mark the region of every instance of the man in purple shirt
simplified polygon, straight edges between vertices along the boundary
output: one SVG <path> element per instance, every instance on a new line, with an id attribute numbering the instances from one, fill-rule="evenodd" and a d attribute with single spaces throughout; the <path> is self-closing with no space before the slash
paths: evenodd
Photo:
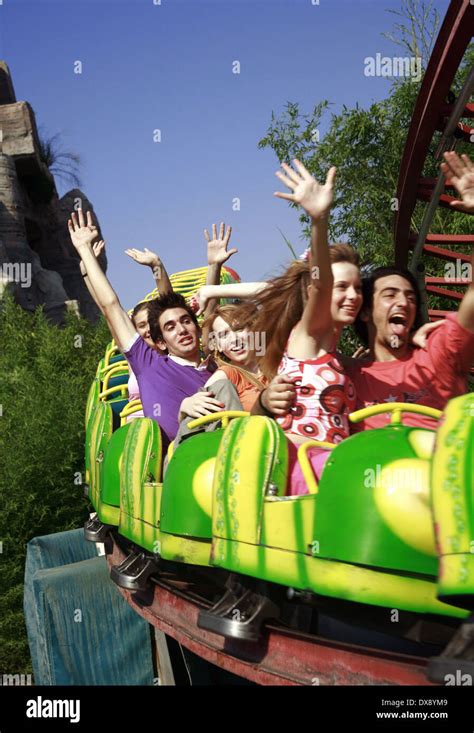
<path id="1" fill-rule="evenodd" d="M 137 334 L 130 339 L 123 351 L 138 380 L 144 415 L 157 420 L 168 439 L 173 440 L 177 432 L 179 407 L 183 399 L 198 392 L 204 385 L 215 370 L 216 366 L 209 357 L 204 361 L 200 361 L 199 340 L 200 331 L 196 318 L 187 305 L 183 296 L 173 292 L 164 295 L 149 303 L 150 336 L 163 353 L 159 353 L 153 349 Z M 216 409 L 222 409 L 220 403 L 209 396 L 210 403 L 215 405 Z"/>

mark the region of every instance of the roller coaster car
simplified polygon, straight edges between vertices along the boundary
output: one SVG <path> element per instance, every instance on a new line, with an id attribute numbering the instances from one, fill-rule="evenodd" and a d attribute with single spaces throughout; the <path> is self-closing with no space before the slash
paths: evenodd
<path id="1" fill-rule="evenodd" d="M 334 447 L 317 487 L 304 454 L 312 442 L 298 450 L 310 491 L 307 496 L 288 497 L 284 495 L 286 479 L 282 451 L 285 437 L 268 418 L 256 417 L 234 420 L 226 431 L 217 454 L 213 489 L 212 566 L 323 596 L 388 608 L 460 619 L 468 617 L 474 598 L 474 515 L 473 498 L 474 394 L 468 394 L 450 401 L 437 433 L 400 424 L 402 410 L 434 415 L 442 413 L 416 405 L 381 405 L 353 414 L 354 421 L 376 413 L 392 411 L 392 423 L 384 428 L 358 433 Z M 241 606 L 248 607 L 248 594 L 244 593 L 241 604 L 238 594 L 233 604 L 222 601 L 211 611 L 201 612 L 199 626 L 231 636 L 240 636 L 239 627 L 249 623 L 249 612 L 241 613 Z M 267 451 L 264 445 L 271 435 L 275 441 L 273 450 Z"/>
<path id="2" fill-rule="evenodd" d="M 147 418 L 134 420 L 125 439 L 120 477 L 120 513 L 118 525 L 118 532 L 138 547 L 130 553 L 121 565 L 112 568 L 111 578 L 119 585 L 130 590 L 142 590 L 147 587 L 150 576 L 158 570 L 158 559 L 197 565 L 209 565 L 212 533 L 212 486 L 216 456 L 229 418 L 248 414 L 243 412 L 226 412 L 197 421 L 198 423 L 214 421 L 222 423 L 223 427 L 212 432 L 197 434 L 183 441 L 172 454 L 172 446 L 169 452 L 170 459 L 165 478 L 161 482 L 162 450 L 161 433 L 157 423 Z M 107 466 L 105 483 L 112 488 L 115 480 Z"/>
<path id="3" fill-rule="evenodd" d="M 307 496 L 285 497 L 287 474 L 287 439 L 275 421 L 261 417 L 239 417 L 222 430 L 190 437 L 179 446 L 171 458 L 163 485 L 159 477 L 160 432 L 154 420 L 136 420 L 125 441 L 121 487 L 119 532 L 140 547 L 114 572 L 115 581 L 131 589 L 144 588 L 150 575 L 159 570 L 156 559 L 225 568 L 235 575 L 224 597 L 211 612 L 201 612 L 200 626 L 239 638 L 255 638 L 261 621 L 276 609 L 270 597 L 265 608 L 265 593 L 252 594 L 242 575 L 322 596 L 369 605 L 443 617 L 448 621 L 465 618 L 472 603 L 474 577 L 471 552 L 472 522 L 472 458 L 474 394 L 451 400 L 438 433 L 400 424 L 402 410 L 438 416 L 442 413 L 416 405 L 386 405 L 369 408 L 369 412 L 393 412 L 391 424 L 381 429 L 358 433 L 334 448 L 318 487 L 304 456 L 312 441 L 299 450 L 310 492 Z M 195 421 L 195 426 L 219 418 L 215 415 Z M 433 514 L 436 518 L 438 555 L 435 546 Z M 367 418 L 367 410 L 353 416 L 354 420 Z"/>
<path id="4" fill-rule="evenodd" d="M 86 488 L 87 494 L 98 516 L 88 520 L 85 525 L 85 539 L 96 542 L 102 542 L 111 526 L 118 524 L 119 502 L 115 502 L 115 491 L 109 487 L 103 490 L 104 477 L 108 476 L 116 482 L 118 475 L 117 471 L 121 457 L 127 425 L 120 429 L 120 418 L 127 404 L 129 369 L 126 360 L 112 347 L 107 350 L 105 358 L 99 364 L 95 378 L 90 388 L 86 408 L 86 439 L 85 444 Z"/>

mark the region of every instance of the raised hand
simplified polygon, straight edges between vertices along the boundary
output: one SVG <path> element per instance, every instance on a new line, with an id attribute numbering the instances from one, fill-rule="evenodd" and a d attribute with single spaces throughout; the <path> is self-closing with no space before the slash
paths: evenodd
<path id="1" fill-rule="evenodd" d="M 232 232 L 232 227 L 228 225 L 226 233 L 224 221 L 220 225 L 219 236 L 217 236 L 217 228 L 216 224 L 212 224 L 212 240 L 207 229 L 204 230 L 204 234 L 208 244 L 207 247 L 208 265 L 221 265 L 229 259 L 231 255 L 237 253 L 238 249 L 234 248 L 228 251 L 227 248 Z"/>
<path id="2" fill-rule="evenodd" d="M 278 171 L 276 175 L 293 193 L 289 194 L 287 193 L 275 192 L 275 196 L 292 202 L 302 206 L 311 218 L 315 220 L 327 216 L 331 208 L 333 201 L 333 191 L 336 168 L 332 167 L 329 171 L 324 185 L 318 183 L 316 180 L 299 160 L 294 159 L 293 163 L 296 170 L 285 163 L 280 164 L 285 173 Z"/>
<path id="3" fill-rule="evenodd" d="M 98 237 L 98 229 L 93 223 L 92 216 L 90 211 L 87 212 L 87 221 L 86 223 L 82 209 L 79 209 L 76 217 L 76 213 L 71 213 L 71 217 L 68 221 L 68 227 L 72 242 L 74 246 L 78 251 L 85 247 L 92 248 L 93 243 Z"/>
<path id="4" fill-rule="evenodd" d="M 157 254 L 151 251 L 145 247 L 143 251 L 135 248 L 130 248 L 124 251 L 129 256 L 135 261 L 140 264 L 148 266 L 152 268 L 159 264 L 160 259 Z"/>
<path id="5" fill-rule="evenodd" d="M 450 178 L 458 194 L 462 200 L 456 200 L 451 202 L 451 206 L 455 206 L 468 213 L 474 213 L 474 164 L 466 154 L 460 156 L 453 151 L 444 153 L 445 162 L 440 165 L 441 169 L 446 176 Z"/>
<path id="6" fill-rule="evenodd" d="M 105 246 L 105 241 L 103 240 L 99 240 L 93 244 L 93 249 L 94 255 L 95 255 L 97 259 L 100 255 Z"/>
<path id="7" fill-rule="evenodd" d="M 420 348 L 426 349 L 427 347 L 429 335 L 435 330 L 446 323 L 446 319 L 442 319 L 434 322 L 429 322 L 422 325 L 411 337 L 411 343 L 416 346 Z"/>
<path id="8" fill-rule="evenodd" d="M 99 240 L 94 243 L 92 247 L 95 256 L 97 259 L 100 255 L 105 246 L 105 241 L 103 240 Z M 86 270 L 83 262 L 81 259 L 80 264 L 80 269 L 81 273 L 83 276 L 86 274 Z"/>
<path id="9" fill-rule="evenodd" d="M 354 352 L 352 355 L 352 359 L 363 359 L 369 355 L 370 351 L 371 350 L 364 346 L 359 346 Z"/>
<path id="10" fill-rule="evenodd" d="M 195 292 L 190 301 L 191 306 L 197 315 L 201 315 L 203 313 L 210 298 L 209 293 L 208 286 L 202 286 Z"/>

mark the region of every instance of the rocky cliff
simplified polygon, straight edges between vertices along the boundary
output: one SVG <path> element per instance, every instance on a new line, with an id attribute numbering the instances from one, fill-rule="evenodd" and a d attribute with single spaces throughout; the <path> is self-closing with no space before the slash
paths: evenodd
<path id="1" fill-rule="evenodd" d="M 73 189 L 59 199 L 53 175 L 42 160 L 34 112 L 27 102 L 17 102 L 7 63 L 0 61 L 0 296 L 7 286 L 12 291 L 17 302 L 26 309 L 33 310 L 41 303 L 51 321 L 59 324 L 63 321 L 65 310 L 77 302 L 81 315 L 94 322 L 100 315 L 85 286 L 79 268 L 79 260 L 69 238 L 67 222 L 70 212 L 78 208 L 94 211 L 92 204 L 82 190 Z M 106 256 L 101 254 L 100 265 L 106 270 Z M 93 214 L 100 231 L 97 215 Z"/>

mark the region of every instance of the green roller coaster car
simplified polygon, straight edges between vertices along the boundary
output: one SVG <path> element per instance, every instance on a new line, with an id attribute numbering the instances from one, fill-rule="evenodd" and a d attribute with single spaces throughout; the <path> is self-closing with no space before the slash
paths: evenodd
<path id="1" fill-rule="evenodd" d="M 135 420 L 125 442 L 121 483 L 119 532 L 145 550 L 171 561 L 211 566 L 323 596 L 418 613 L 462 619 L 468 616 L 474 595 L 473 512 L 472 504 L 474 420 L 474 394 L 452 399 L 438 432 L 405 426 L 399 422 L 401 411 L 430 412 L 416 405 L 383 405 L 371 410 L 393 412 L 392 424 L 380 429 L 358 433 L 334 447 L 319 484 L 309 478 L 310 493 L 304 496 L 284 496 L 287 478 L 287 439 L 275 421 L 262 417 L 238 417 L 222 429 L 188 438 L 174 452 L 162 484 L 159 475 L 161 444 L 158 426 L 151 420 Z"/>

